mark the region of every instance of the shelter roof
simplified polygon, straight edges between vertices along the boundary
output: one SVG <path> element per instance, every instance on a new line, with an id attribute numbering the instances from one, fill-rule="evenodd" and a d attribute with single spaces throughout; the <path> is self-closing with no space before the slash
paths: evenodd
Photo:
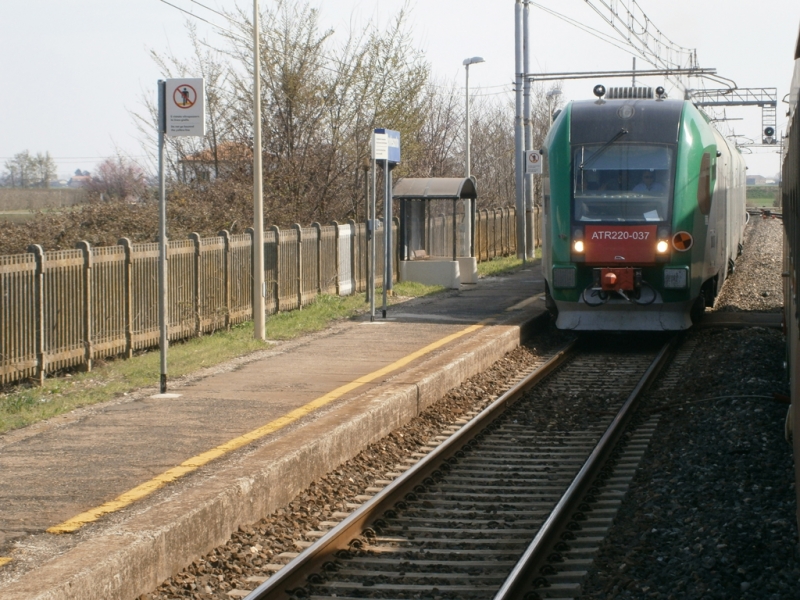
<path id="1" fill-rule="evenodd" d="M 453 199 L 477 198 L 477 190 L 475 180 L 471 178 L 403 178 L 393 187 L 393 198 L 397 199 L 414 200 Z"/>

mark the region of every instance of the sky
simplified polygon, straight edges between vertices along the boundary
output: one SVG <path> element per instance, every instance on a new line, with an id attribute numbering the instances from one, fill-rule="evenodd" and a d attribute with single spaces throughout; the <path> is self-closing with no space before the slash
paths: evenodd
<path id="1" fill-rule="evenodd" d="M 152 50 L 188 58 L 191 53 L 185 28 L 187 19 L 195 23 L 201 36 L 213 44 L 219 41 L 216 28 L 200 19 L 228 28 L 225 19 L 205 8 L 234 10 L 236 0 L 168 0 L 134 0 L 126 2 L 103 0 L 30 0 L 4 3 L 0 25 L 0 56 L 5 57 L 0 100 L 0 172 L 5 161 L 20 151 L 48 152 L 56 159 L 59 177 L 68 177 L 77 169 L 92 171 L 101 160 L 119 154 L 151 166 L 157 148 L 148 146 L 132 115 L 143 110 L 143 99 L 156 97 L 156 81 L 164 76 L 149 55 Z M 788 93 L 800 20 L 800 3 L 795 0 L 639 0 L 638 6 L 667 38 L 679 46 L 696 49 L 699 67 L 716 69 L 718 74 L 735 81 L 739 88 L 773 87 L 778 89 L 777 131 L 785 130 L 787 104 L 779 101 Z M 507 0 L 310 0 L 320 11 L 322 23 L 344 37 L 349 29 L 375 23 L 384 25 L 405 5 L 410 9 L 409 23 L 416 45 L 425 52 L 437 81 L 464 87 L 464 58 L 480 55 L 487 62 L 470 67 L 470 94 L 513 99 L 514 59 L 514 1 Z M 530 9 L 531 71 L 535 73 L 630 70 L 633 55 L 621 40 L 613 46 L 532 4 Z M 612 37 L 614 30 L 591 7 L 604 3 L 625 7 L 633 0 L 541 0 L 537 3 Z M 758 108 L 727 109 L 725 125 L 744 140 L 760 140 L 761 112 Z M 749 173 L 772 176 L 779 171 L 778 147 L 745 149 Z M 630 85 L 630 78 L 564 81 L 562 101 L 590 98 L 593 85 Z M 692 80 L 690 87 L 719 87 L 715 82 Z M 649 78 L 638 85 L 665 85 L 662 78 Z M 253 3 L 237 1 L 250 14 Z M 681 97 L 676 89 L 666 86 L 672 97 Z M 260 0 L 262 6 L 274 6 L 275 0 Z M 651 68 L 639 58 L 636 69 Z"/>

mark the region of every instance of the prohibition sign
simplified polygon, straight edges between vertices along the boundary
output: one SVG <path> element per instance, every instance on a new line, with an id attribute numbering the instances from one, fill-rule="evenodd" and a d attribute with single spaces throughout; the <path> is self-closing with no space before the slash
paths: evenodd
<path id="1" fill-rule="evenodd" d="M 693 239 L 690 233 L 682 231 L 677 233 L 673 236 L 672 241 L 673 245 L 676 250 L 681 252 L 689 250 L 693 244 Z"/>
<path id="2" fill-rule="evenodd" d="M 197 102 L 197 92 L 191 85 L 183 84 L 177 87 L 173 93 L 173 101 L 178 108 L 185 109 L 191 108 Z"/>

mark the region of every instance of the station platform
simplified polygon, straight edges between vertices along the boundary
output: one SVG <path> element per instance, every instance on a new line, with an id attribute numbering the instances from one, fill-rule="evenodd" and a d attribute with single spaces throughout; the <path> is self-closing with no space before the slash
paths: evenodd
<path id="1" fill-rule="evenodd" d="M 414 417 L 463 381 L 493 364 L 536 327 L 547 323 L 543 298 L 544 285 L 538 261 L 511 275 L 480 279 L 477 284 L 390 306 L 385 320 L 378 309 L 374 323 L 368 315 L 339 324 L 321 333 L 282 343 L 182 381 L 171 382 L 168 395 L 160 395 L 154 387 L 0 436 L 0 597 L 5 600 L 62 599 L 132 600 L 156 588 L 160 583 L 229 538 L 239 526 L 253 523 L 284 505 L 314 481 Z"/>

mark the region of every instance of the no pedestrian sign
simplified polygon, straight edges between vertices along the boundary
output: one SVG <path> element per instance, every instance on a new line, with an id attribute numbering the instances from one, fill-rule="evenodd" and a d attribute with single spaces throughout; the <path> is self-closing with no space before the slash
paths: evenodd
<path id="1" fill-rule="evenodd" d="M 166 79 L 166 134 L 171 137 L 192 136 L 204 136 L 206 132 L 205 124 L 204 79 L 200 78 L 193 78 L 189 79 Z"/>
<path id="2" fill-rule="evenodd" d="M 542 174 L 542 154 L 538 151 L 535 150 L 531 151 L 526 151 L 526 165 L 525 174 Z"/>

